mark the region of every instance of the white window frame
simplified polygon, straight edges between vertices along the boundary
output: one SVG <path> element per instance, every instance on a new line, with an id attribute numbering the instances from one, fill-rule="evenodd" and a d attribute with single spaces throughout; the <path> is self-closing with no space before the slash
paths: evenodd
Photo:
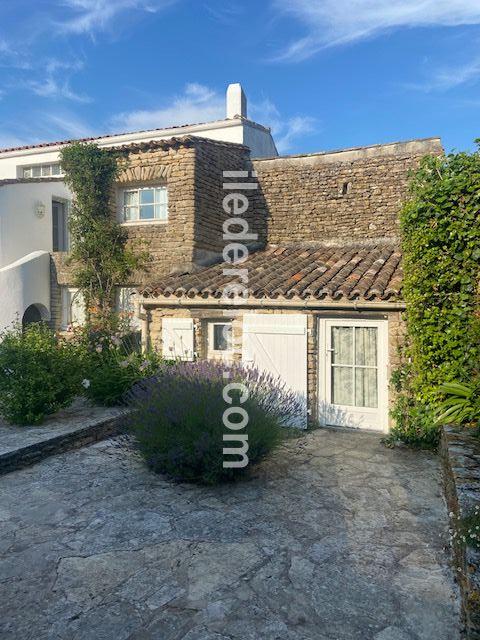
<path id="1" fill-rule="evenodd" d="M 388 432 L 388 413 L 389 395 L 388 386 L 389 354 L 388 319 L 361 319 L 329 317 L 330 318 L 319 318 L 318 345 L 318 385 L 319 419 L 321 425 L 341 426 L 370 429 L 371 427 L 361 425 L 362 417 L 367 423 L 370 416 L 377 425 L 371 428 L 376 431 Z M 331 400 L 331 368 L 332 352 L 328 346 L 330 342 L 329 333 L 332 326 L 353 327 L 371 327 L 377 329 L 377 408 L 359 407 L 347 405 L 332 405 Z M 327 419 L 331 407 L 335 407 L 339 415 L 344 417 L 346 423 L 341 425 L 334 424 Z M 359 425 L 355 424 L 355 414 L 360 418 Z"/>
<path id="2" fill-rule="evenodd" d="M 41 180 L 42 178 L 51 177 L 62 177 L 64 174 L 61 168 L 60 162 L 50 162 L 52 163 L 47 163 L 23 166 L 19 166 L 20 172 L 20 178 L 29 179 L 37 179 Z M 53 173 L 53 167 L 58 167 L 58 171 L 55 173 Z M 37 171 L 38 169 L 39 175 L 34 175 Z"/>
<path id="3" fill-rule="evenodd" d="M 233 338 L 233 322 L 230 320 L 215 320 L 208 322 L 208 340 L 207 351 L 209 355 L 216 356 L 227 356 L 232 355 L 234 351 Z M 221 349 L 215 349 L 214 344 L 214 328 L 219 325 L 230 325 L 231 329 L 231 340 L 230 349 L 223 350 Z"/>
<path id="4" fill-rule="evenodd" d="M 66 287 L 62 287 L 61 292 L 62 314 L 61 326 L 63 330 L 66 330 L 73 324 L 72 319 L 72 308 L 75 297 L 77 296 L 77 304 L 83 304 L 83 321 L 79 322 L 75 321 L 75 324 L 81 326 L 85 320 L 85 306 L 82 295 L 77 288 Z"/>
<path id="5" fill-rule="evenodd" d="M 169 212 L 168 193 L 167 184 L 152 184 L 154 185 L 134 186 L 122 188 L 119 193 L 119 215 L 122 224 L 127 225 L 160 224 L 166 224 L 168 221 Z M 165 217 L 140 218 L 140 191 L 154 191 L 154 199 L 153 203 L 142 203 L 153 205 L 154 209 L 156 205 L 165 204 Z M 138 201 L 137 205 L 125 205 L 125 193 L 138 193 Z M 155 191 L 159 189 L 163 190 L 165 194 L 165 203 L 156 202 L 155 197 Z M 137 209 L 137 218 L 126 219 L 125 214 L 127 208 Z"/>

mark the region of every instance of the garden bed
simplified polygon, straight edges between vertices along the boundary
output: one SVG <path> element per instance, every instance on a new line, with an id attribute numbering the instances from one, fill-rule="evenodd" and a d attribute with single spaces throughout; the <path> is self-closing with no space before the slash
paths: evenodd
<path id="1" fill-rule="evenodd" d="M 86 401 L 79 399 L 69 407 L 48 418 L 43 424 L 32 426 L 13 426 L 0 421 L 0 475 L 34 463 L 51 455 L 98 441 L 117 433 L 121 430 L 126 409 L 117 407 L 109 408 L 89 405 Z"/>
<path id="2" fill-rule="evenodd" d="M 460 536 L 459 522 L 472 513 L 476 506 L 480 506 L 480 439 L 474 436 L 466 429 L 450 427 L 444 427 L 442 434 L 441 449 L 445 481 L 445 491 L 451 517 L 451 523 L 454 534 L 454 553 L 462 599 L 462 609 L 466 630 L 467 638 L 476 640 L 480 639 L 480 551 L 467 543 L 463 543 Z"/>

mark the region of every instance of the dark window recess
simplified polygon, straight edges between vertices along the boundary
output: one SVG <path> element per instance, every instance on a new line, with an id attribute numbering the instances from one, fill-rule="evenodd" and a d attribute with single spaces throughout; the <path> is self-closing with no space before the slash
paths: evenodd
<path id="1" fill-rule="evenodd" d="M 352 183 L 350 182 L 345 182 L 342 184 L 341 191 L 341 195 L 343 195 L 344 196 L 349 194 L 350 192 L 352 187 Z"/>
<path id="2" fill-rule="evenodd" d="M 68 247 L 67 209 L 65 203 L 54 201 L 52 203 L 52 235 L 53 233 L 52 243 L 53 251 L 66 251 Z"/>

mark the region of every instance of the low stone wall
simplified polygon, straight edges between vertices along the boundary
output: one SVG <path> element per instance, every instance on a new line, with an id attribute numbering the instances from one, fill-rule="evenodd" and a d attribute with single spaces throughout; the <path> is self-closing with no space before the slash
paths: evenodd
<path id="1" fill-rule="evenodd" d="M 457 534 L 453 539 L 454 560 L 459 582 L 462 600 L 462 612 L 465 626 L 466 636 L 469 640 L 480 640 L 480 551 L 462 543 L 458 535 L 458 520 L 468 516 L 473 510 L 475 506 L 480 505 L 480 439 L 471 435 L 468 430 L 445 427 L 442 433 L 441 446 L 440 450 L 443 466 L 446 498 L 451 518 L 451 528 Z"/>
<path id="2" fill-rule="evenodd" d="M 123 429 L 127 410 L 116 408 L 111 409 L 94 407 L 82 410 L 75 410 L 71 416 L 68 409 L 38 427 L 7 427 L 0 424 L 0 475 L 5 474 L 36 463 L 47 457 L 72 449 L 82 447 L 120 433 Z"/>

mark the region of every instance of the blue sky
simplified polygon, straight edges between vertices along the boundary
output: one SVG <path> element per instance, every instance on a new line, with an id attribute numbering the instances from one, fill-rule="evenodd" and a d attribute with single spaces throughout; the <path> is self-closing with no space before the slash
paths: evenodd
<path id="1" fill-rule="evenodd" d="M 480 135 L 480 0 L 215 0 L 0 0 L 0 147 L 204 121 L 224 117 L 224 91 L 229 82 L 242 82 L 249 98 L 249 117 L 272 127 L 282 153 L 297 153 L 440 135 L 446 149 L 473 149 L 473 140 Z"/>

